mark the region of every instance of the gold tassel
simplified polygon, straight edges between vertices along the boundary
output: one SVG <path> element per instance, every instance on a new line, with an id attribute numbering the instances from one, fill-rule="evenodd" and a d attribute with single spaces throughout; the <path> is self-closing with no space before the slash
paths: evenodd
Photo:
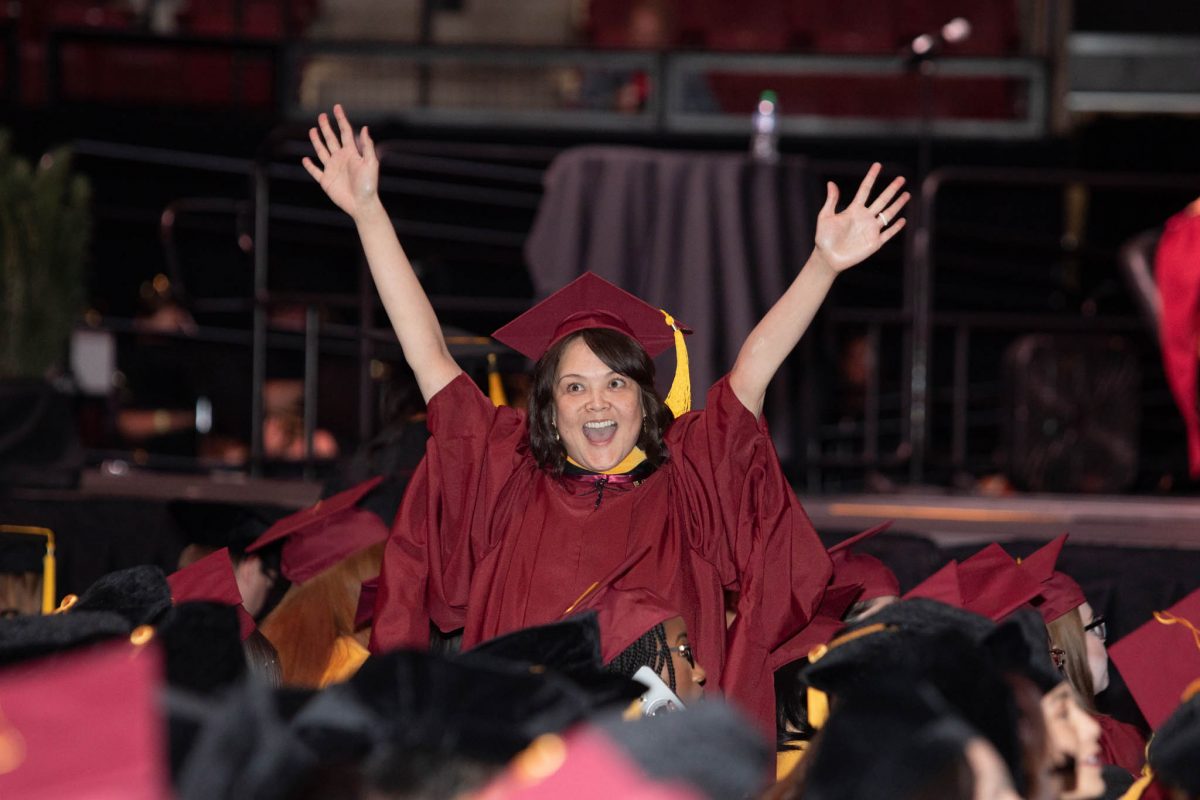
<path id="1" fill-rule="evenodd" d="M 496 407 L 508 405 L 506 394 L 503 385 L 501 376 L 497 368 L 497 359 L 495 353 L 488 353 L 487 358 L 488 392 L 489 398 Z"/>
<path id="2" fill-rule="evenodd" d="M 676 419 L 690 411 L 692 403 L 689 358 L 683 331 L 677 326 L 673 317 L 664 310 L 659 309 L 665 318 L 666 324 L 674 330 L 674 336 L 676 360 L 676 367 L 673 380 L 665 402 Z"/>
<path id="3" fill-rule="evenodd" d="M 7 534 L 28 535 L 42 537 L 46 539 L 45 553 L 43 557 L 42 592 L 42 614 L 52 614 L 56 609 L 56 577 L 55 538 L 53 532 L 48 528 L 32 526 L 0 524 L 0 533 Z"/>
<path id="4" fill-rule="evenodd" d="M 1142 774 L 1120 798 L 1120 800 L 1140 800 L 1150 785 L 1154 780 L 1155 776 L 1149 765 L 1145 764 L 1143 767 Z"/>
<path id="5" fill-rule="evenodd" d="M 829 714 L 829 705 L 827 693 L 809 686 L 807 692 L 807 711 L 808 723 L 815 729 L 821 729 L 827 721 Z"/>
<path id="6" fill-rule="evenodd" d="M 42 615 L 52 614 L 57 608 L 56 590 L 56 564 L 55 547 L 53 533 L 49 533 L 46 550 L 43 560 L 43 582 Z"/>

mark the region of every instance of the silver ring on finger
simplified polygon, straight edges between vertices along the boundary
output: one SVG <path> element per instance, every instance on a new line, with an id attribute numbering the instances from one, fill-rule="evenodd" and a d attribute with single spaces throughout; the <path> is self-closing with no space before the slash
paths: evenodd
<path id="1" fill-rule="evenodd" d="M 887 227 L 890 223 L 890 221 L 886 215 L 882 211 L 876 214 L 877 219 L 880 221 L 883 227 Z"/>

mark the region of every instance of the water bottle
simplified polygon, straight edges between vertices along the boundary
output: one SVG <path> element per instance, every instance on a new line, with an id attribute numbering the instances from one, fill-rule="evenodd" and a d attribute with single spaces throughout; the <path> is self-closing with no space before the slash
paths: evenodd
<path id="1" fill-rule="evenodd" d="M 776 93 L 770 90 L 762 91 L 753 116 L 750 154 L 753 159 L 761 163 L 775 163 L 779 160 L 778 143 L 778 106 Z"/>

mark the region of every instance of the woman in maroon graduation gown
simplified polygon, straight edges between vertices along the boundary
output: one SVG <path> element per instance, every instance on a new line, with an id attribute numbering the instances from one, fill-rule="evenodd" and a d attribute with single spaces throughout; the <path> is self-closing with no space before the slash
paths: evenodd
<path id="1" fill-rule="evenodd" d="M 773 691 L 769 655 L 805 626 L 830 576 L 830 561 L 781 470 L 760 410 L 768 383 L 808 326 L 838 273 L 868 258 L 904 226 L 897 214 L 909 198 L 898 178 L 867 203 L 880 167 L 874 164 L 847 208 L 836 214 L 837 188 L 831 183 L 817 222 L 816 248 L 790 287 L 750 334 L 730 374 L 711 387 L 705 409 L 672 419 L 654 390 L 652 357 L 675 340 L 662 314 L 594 276 L 580 278 L 497 333 L 497 337 L 538 361 L 529 415 L 490 403 L 452 359 L 435 316 L 378 196 L 378 163 L 368 131 L 356 137 L 340 106 L 333 122 L 323 113 L 309 134 L 317 156 L 303 164 L 332 200 L 355 221 L 376 286 L 427 404 L 431 438 L 425 460 L 408 488 L 385 553 L 371 649 L 427 646 L 430 620 L 445 632 L 463 627 L 463 647 L 512 630 L 557 619 L 597 581 L 628 559 L 623 585 L 649 587 L 681 610 L 710 681 L 773 731 Z M 726 631 L 723 590 L 739 592 L 738 617 Z"/>

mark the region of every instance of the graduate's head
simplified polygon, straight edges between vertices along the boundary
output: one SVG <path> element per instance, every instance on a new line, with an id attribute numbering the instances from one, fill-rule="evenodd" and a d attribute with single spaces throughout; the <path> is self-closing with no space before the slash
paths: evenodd
<path id="1" fill-rule="evenodd" d="M 702 699 L 707 676 L 705 669 L 697 661 L 689 641 L 686 625 L 681 617 L 675 616 L 653 626 L 607 665 L 608 670 L 631 678 L 641 666 L 649 666 L 686 705 Z"/>
<path id="2" fill-rule="evenodd" d="M 690 390 L 684 334 L 691 331 L 662 311 L 591 273 L 586 273 L 494 333 L 493 337 L 536 362 L 529 404 L 530 445 L 538 465 L 555 474 L 562 473 L 568 457 L 587 469 L 601 473 L 617 467 L 639 446 L 648 462 L 656 467 L 666 456 L 661 440 L 672 418 L 690 410 Z M 666 401 L 660 398 L 654 384 L 654 357 L 673 347 L 676 353 L 676 374 Z"/>
<path id="3" fill-rule="evenodd" d="M 530 406 L 530 441 L 534 456 L 542 467 L 560 474 L 568 457 L 589 470 L 601 472 L 617 467 L 636 446 L 644 451 L 649 462 L 657 466 L 666 457 L 662 438 L 673 416 L 658 396 L 654 384 L 654 362 L 632 338 L 611 329 L 591 328 L 568 335 L 551 346 L 535 367 Z"/>

